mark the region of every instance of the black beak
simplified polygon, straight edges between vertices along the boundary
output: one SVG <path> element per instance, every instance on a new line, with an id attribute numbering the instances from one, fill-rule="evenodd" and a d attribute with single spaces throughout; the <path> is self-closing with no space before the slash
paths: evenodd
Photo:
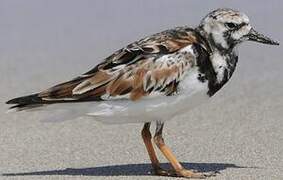
<path id="1" fill-rule="evenodd" d="M 264 36 L 264 35 L 259 33 L 252 28 L 248 34 L 245 36 L 249 39 L 248 40 L 257 42 L 265 44 L 275 45 L 279 45 L 279 42 L 273 40 L 268 37 Z"/>

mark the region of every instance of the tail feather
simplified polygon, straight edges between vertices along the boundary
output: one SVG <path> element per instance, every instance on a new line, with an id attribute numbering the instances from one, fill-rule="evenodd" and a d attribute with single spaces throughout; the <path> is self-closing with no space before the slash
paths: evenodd
<path id="1" fill-rule="evenodd" d="M 39 94 L 31 94 L 33 95 L 24 96 L 12 99 L 6 102 L 6 104 L 16 104 L 8 109 L 11 109 L 22 110 L 31 108 L 40 106 L 45 103 L 44 102 L 38 95 Z"/>
<path id="2" fill-rule="evenodd" d="M 24 96 L 12 99 L 6 102 L 6 104 L 38 104 L 43 102 L 42 98 L 39 97 L 38 94 L 31 94 L 33 95 Z"/>

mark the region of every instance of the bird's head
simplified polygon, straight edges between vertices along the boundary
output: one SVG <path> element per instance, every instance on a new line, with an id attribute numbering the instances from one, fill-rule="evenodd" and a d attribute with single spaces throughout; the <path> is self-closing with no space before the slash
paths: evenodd
<path id="1" fill-rule="evenodd" d="M 261 34 L 254 30 L 250 24 L 248 16 L 238 11 L 230 9 L 218 9 L 213 11 L 206 16 L 201 22 L 199 27 L 202 32 L 213 46 L 221 50 L 227 50 L 232 49 L 238 44 L 244 41 L 253 41 L 262 43 L 267 44 L 275 45 L 279 45 L 279 43 Z"/>

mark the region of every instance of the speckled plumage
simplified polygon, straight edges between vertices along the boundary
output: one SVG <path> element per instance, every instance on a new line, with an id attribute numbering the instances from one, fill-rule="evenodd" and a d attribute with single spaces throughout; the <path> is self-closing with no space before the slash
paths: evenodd
<path id="1" fill-rule="evenodd" d="M 199 173 L 184 169 L 163 141 L 162 132 L 164 121 L 171 119 L 175 116 L 182 114 L 196 107 L 215 94 L 231 78 L 239 58 L 236 52 L 236 46 L 242 42 L 248 40 L 268 44 L 278 45 L 280 44 L 263 35 L 258 33 L 252 28 L 246 15 L 238 11 L 230 9 L 217 9 L 206 16 L 197 28 L 191 28 L 186 26 L 170 29 L 147 37 L 131 44 L 115 52 L 89 71 L 74 79 L 50 88 L 46 90 L 32 95 L 16 98 L 6 102 L 10 104 L 16 104 L 11 109 L 26 110 L 40 106 L 55 107 L 52 111 L 67 107 L 72 112 L 77 116 L 87 115 L 103 122 L 119 123 L 138 122 L 145 122 L 142 135 L 150 157 L 155 173 L 159 175 L 181 176 L 186 177 L 201 178 L 215 174 Z M 149 131 L 151 121 L 157 121 L 157 126 L 154 141 L 159 148 L 174 168 L 174 172 L 161 169 L 151 143 L 151 135 Z M 71 102 L 83 102 L 78 105 Z"/>
<path id="2" fill-rule="evenodd" d="M 178 96 L 185 94 L 190 109 L 200 104 L 189 100 L 193 96 L 197 93 L 210 97 L 216 93 L 231 77 L 235 69 L 238 60 L 238 56 L 235 50 L 237 44 L 249 39 L 248 34 L 253 30 L 250 25 L 248 17 L 243 13 L 229 9 L 218 9 L 208 14 L 196 29 L 186 26 L 173 28 L 144 38 L 134 42 L 115 52 L 89 71 L 74 79 L 50 88 L 44 91 L 31 95 L 13 99 L 7 102 L 9 104 L 17 104 L 11 108 L 19 110 L 24 110 L 37 107 L 43 105 L 66 102 L 98 102 L 91 105 L 95 107 L 103 103 L 111 107 L 119 100 L 125 100 L 134 101 L 134 104 L 143 104 L 143 99 L 153 99 L 154 102 L 165 101 L 170 96 L 174 96 L 176 100 L 169 100 L 173 104 L 178 100 Z M 166 120 L 172 118 L 179 110 L 173 108 L 170 114 L 166 118 L 151 116 L 143 121 Z M 86 114 L 101 114 L 99 109 Z M 261 36 L 264 38 L 274 43 L 276 43 L 268 38 Z M 181 87 L 186 85 L 190 85 L 185 89 Z M 140 108 L 133 108 L 136 112 Z M 159 111 L 155 107 L 153 111 Z M 187 106 L 180 103 L 180 106 Z M 126 104 L 125 109 L 129 109 Z"/>
<path id="3" fill-rule="evenodd" d="M 38 94 L 42 101 L 47 101 L 90 100 L 104 100 L 122 97 L 127 97 L 131 100 L 138 100 L 145 96 L 149 96 L 154 93 L 159 93 L 165 95 L 171 95 L 176 91 L 179 83 L 183 78 L 189 69 L 196 65 L 196 53 L 194 51 L 194 44 L 205 47 L 205 44 L 201 42 L 201 37 L 192 29 L 184 27 L 180 27 L 169 30 L 150 36 L 128 45 L 124 48 L 117 51 L 112 55 L 107 58 L 93 69 L 79 77 L 69 82 L 58 85 Z M 191 49 L 183 49 L 191 45 Z"/>

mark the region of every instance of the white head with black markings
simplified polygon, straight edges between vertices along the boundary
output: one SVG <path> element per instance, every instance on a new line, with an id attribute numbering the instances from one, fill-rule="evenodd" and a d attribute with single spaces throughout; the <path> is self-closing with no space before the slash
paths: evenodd
<path id="1" fill-rule="evenodd" d="M 206 16 L 201 22 L 199 27 L 200 31 L 204 34 L 212 46 L 220 50 L 230 50 L 234 48 L 238 44 L 242 42 L 247 40 L 254 41 L 267 44 L 275 45 L 279 45 L 279 43 L 255 31 L 250 24 L 248 16 L 241 12 L 231 9 L 225 8 L 223 9 L 218 9 L 213 11 Z"/>

